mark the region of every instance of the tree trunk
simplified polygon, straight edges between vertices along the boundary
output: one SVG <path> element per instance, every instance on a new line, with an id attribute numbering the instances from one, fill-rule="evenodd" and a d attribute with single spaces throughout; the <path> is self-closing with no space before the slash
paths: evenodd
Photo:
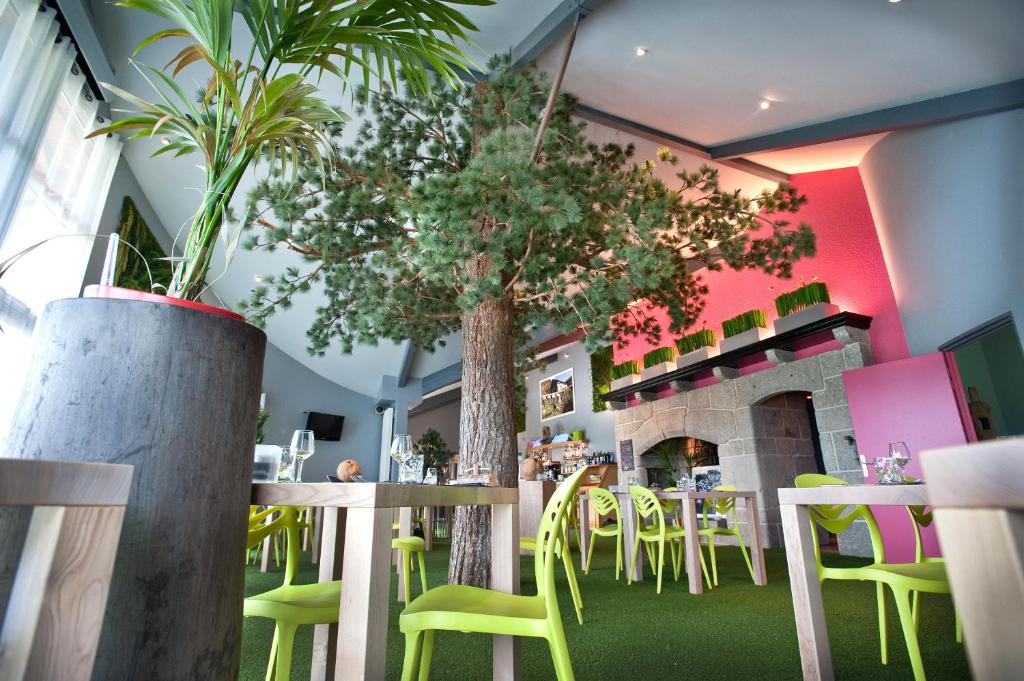
<path id="1" fill-rule="evenodd" d="M 503 487 L 515 487 L 518 479 L 515 419 L 515 376 L 513 310 L 511 300 L 488 298 L 462 317 L 463 348 L 462 393 L 460 424 L 460 471 L 465 471 L 476 464 L 491 470 Z M 453 531 L 449 577 L 449 583 L 490 587 L 490 508 L 485 506 L 457 507 Z"/>

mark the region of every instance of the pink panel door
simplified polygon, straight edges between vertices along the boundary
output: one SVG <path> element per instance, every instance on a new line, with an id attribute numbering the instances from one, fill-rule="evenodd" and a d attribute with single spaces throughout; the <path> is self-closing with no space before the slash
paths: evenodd
<path id="1" fill-rule="evenodd" d="M 907 471 L 912 475 L 921 477 L 919 453 L 929 448 L 966 443 L 968 439 L 957 398 L 957 394 L 944 353 L 936 352 L 844 372 L 843 378 L 859 453 L 871 461 L 876 457 L 888 455 L 888 442 L 905 441 L 913 457 Z M 913 529 L 907 511 L 901 507 L 873 507 L 884 539 L 887 561 L 908 562 L 914 559 Z M 929 555 L 939 555 L 938 543 L 933 528 L 927 528 L 924 534 L 925 551 Z M 869 482 L 875 482 L 874 473 L 869 467 Z"/>

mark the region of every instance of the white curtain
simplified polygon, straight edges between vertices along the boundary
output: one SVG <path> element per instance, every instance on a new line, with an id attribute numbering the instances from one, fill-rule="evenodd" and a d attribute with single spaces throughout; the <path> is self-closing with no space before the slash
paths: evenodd
<path id="1" fill-rule="evenodd" d="M 0 262 L 40 242 L 46 242 L 14 263 L 0 281 L 0 433 L 2 441 L 20 389 L 36 317 L 48 301 L 78 295 L 121 146 L 120 138 L 109 135 L 91 139 L 85 137 L 103 123 L 97 114 L 98 104 L 84 77 L 73 64 L 75 53 L 67 40 L 56 43 L 56 23 L 51 11 L 38 11 L 38 4 L 21 0 L 0 0 L 0 217 Z M 33 40 L 22 33 L 22 29 L 37 36 Z"/>
<path id="2" fill-rule="evenodd" d="M 39 0 L 0 0 L 0 243 L 2 243 L 16 209 L 25 180 L 31 168 L 37 147 L 57 95 L 76 56 L 71 40 L 58 38 L 58 26 L 53 9 L 41 8 Z"/>

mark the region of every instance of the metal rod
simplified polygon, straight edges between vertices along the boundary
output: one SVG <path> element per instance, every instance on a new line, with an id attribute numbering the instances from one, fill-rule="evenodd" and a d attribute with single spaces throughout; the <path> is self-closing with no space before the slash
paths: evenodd
<path id="1" fill-rule="evenodd" d="M 544 133 L 549 123 L 573 47 L 581 16 L 578 8 L 573 24 L 567 38 L 558 71 L 552 83 L 548 98 L 537 133 L 530 161 L 536 163 L 540 154 Z"/>

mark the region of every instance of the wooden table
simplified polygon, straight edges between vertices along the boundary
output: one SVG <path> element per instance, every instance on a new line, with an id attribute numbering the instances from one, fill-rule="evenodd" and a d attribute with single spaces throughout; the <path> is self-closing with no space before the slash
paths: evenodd
<path id="1" fill-rule="evenodd" d="M 780 488 L 778 492 L 801 660 L 804 680 L 826 680 L 834 678 L 829 642 L 815 555 L 816 532 L 812 529 L 808 505 L 820 504 L 837 505 L 927 505 L 929 501 L 926 485 L 850 485 L 809 488 Z"/>
<path id="2" fill-rule="evenodd" d="M 712 491 L 706 492 L 677 491 L 655 493 L 658 498 L 680 500 L 683 512 L 683 525 L 686 531 L 685 542 L 685 562 L 688 579 L 689 593 L 701 594 L 703 590 L 696 506 L 696 501 L 723 498 L 744 499 L 751 531 L 750 550 L 756 585 L 763 586 L 767 584 L 762 541 L 756 496 L 754 491 Z M 616 492 L 622 513 L 623 543 L 626 554 L 624 558 L 627 572 L 636 532 L 636 515 L 629 492 Z M 589 522 L 589 497 L 581 494 L 578 505 L 581 532 L 581 560 L 585 563 L 590 541 Z M 643 580 L 644 551 L 640 551 L 632 575 L 634 581 Z"/>
<path id="3" fill-rule="evenodd" d="M 394 509 L 418 506 L 447 506 L 488 505 L 492 507 L 492 588 L 509 593 L 519 593 L 519 542 L 518 489 L 501 488 L 409 485 L 385 483 L 255 483 L 252 492 L 252 504 L 324 507 L 319 570 L 319 582 L 342 579 L 340 625 L 319 625 L 315 628 L 311 677 L 313 681 L 384 678 L 388 625 L 392 530 Z M 520 677 L 519 641 L 513 637 L 495 635 L 493 645 L 493 678 L 514 681 Z"/>

